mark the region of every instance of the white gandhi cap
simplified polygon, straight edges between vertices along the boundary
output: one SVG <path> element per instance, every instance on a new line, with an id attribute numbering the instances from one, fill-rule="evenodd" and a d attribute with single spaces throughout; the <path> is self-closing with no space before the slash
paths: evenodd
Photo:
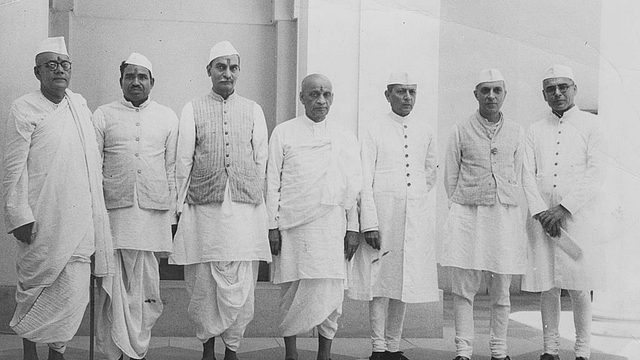
<path id="1" fill-rule="evenodd" d="M 560 65 L 556 64 L 548 68 L 543 77 L 543 81 L 547 79 L 556 78 L 568 78 L 574 81 L 574 77 L 572 69 L 569 67 L 564 65 Z"/>
<path id="2" fill-rule="evenodd" d="M 150 74 L 152 75 L 152 65 L 150 61 L 145 56 L 135 52 L 134 52 L 123 62 L 126 64 L 136 65 L 144 67 L 148 69 Z"/>
<path id="3" fill-rule="evenodd" d="M 476 87 L 477 86 L 482 83 L 488 82 L 499 81 L 503 81 L 506 85 L 506 82 L 499 70 L 492 68 L 491 69 L 487 69 L 483 70 L 479 73 L 478 79 L 476 83 Z"/>
<path id="4" fill-rule="evenodd" d="M 51 37 L 43 40 L 40 43 L 37 50 L 36 55 L 47 52 L 57 53 L 58 54 L 69 56 L 67 50 L 65 42 L 64 37 Z"/>
<path id="5" fill-rule="evenodd" d="M 223 56 L 238 55 L 239 58 L 239 54 L 230 42 L 225 40 L 220 42 L 216 44 L 211 48 L 208 63 L 209 63 L 216 58 Z"/>
<path id="6" fill-rule="evenodd" d="M 391 73 L 387 83 L 387 85 L 397 85 L 395 84 L 404 85 L 416 85 L 416 83 L 410 76 L 407 72 L 393 72 L 395 73 Z"/>

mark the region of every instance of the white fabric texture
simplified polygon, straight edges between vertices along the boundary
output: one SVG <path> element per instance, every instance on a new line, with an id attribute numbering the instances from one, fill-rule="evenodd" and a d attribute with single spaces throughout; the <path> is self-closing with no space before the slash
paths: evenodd
<path id="1" fill-rule="evenodd" d="M 612 215 L 602 191 L 607 169 L 607 146 L 602 122 L 596 115 L 582 111 L 575 106 L 559 118 L 552 112 L 545 118 L 531 125 L 527 135 L 523 176 L 523 184 L 529 208 L 529 215 L 527 219 L 528 247 L 528 267 L 522 282 L 522 290 L 535 292 L 548 290 L 555 287 L 576 290 L 604 290 L 606 277 L 602 264 L 604 260 L 607 233 L 604 228 L 612 221 Z M 540 223 L 531 217 L 561 203 L 571 214 L 564 224 L 564 228 L 582 250 L 583 258 L 575 260 L 562 250 L 554 245 L 554 241 L 546 235 Z"/>
<path id="2" fill-rule="evenodd" d="M 149 348 L 151 336 L 151 329 L 162 312 L 163 306 L 160 296 L 158 262 L 153 252 L 123 249 L 117 249 L 115 253 L 115 272 L 113 277 L 108 277 L 103 280 L 103 287 L 99 291 L 97 298 L 97 332 L 97 349 L 103 353 L 109 360 L 116 360 L 123 354 L 135 359 L 140 359 L 144 358 Z M 108 293 L 103 289 L 109 289 Z"/>
<path id="3" fill-rule="evenodd" d="M 105 183 L 105 192 L 111 193 L 120 200 L 130 194 L 133 196 L 131 205 L 124 207 L 119 206 L 108 211 L 114 248 L 162 252 L 170 252 L 172 248 L 171 224 L 177 222 L 176 213 L 175 161 L 178 126 L 177 116 L 172 110 L 149 100 L 136 108 L 124 99 L 99 107 L 95 112 L 92 119 L 96 132 L 98 145 L 102 155 L 104 176 L 112 175 L 117 172 L 124 171 L 135 173 L 135 169 L 145 172 L 145 176 L 134 176 L 132 183 L 120 184 Z M 139 195 L 147 202 L 149 198 L 158 205 L 167 197 L 166 205 L 169 210 L 154 210 L 141 205 Z M 155 189 L 148 183 L 165 184 L 164 192 L 150 194 L 149 189 Z M 130 165 L 124 166 L 125 161 Z"/>
<path id="4" fill-rule="evenodd" d="M 288 337 L 307 332 L 317 326 L 319 334 L 328 339 L 333 339 L 338 329 L 337 321 L 342 312 L 342 305 L 344 293 L 343 281 L 339 279 L 304 279 L 281 284 L 281 303 L 280 308 L 282 321 L 278 326 L 284 337 Z"/>
<path id="5" fill-rule="evenodd" d="M 392 112 L 375 120 L 364 130 L 361 142 L 361 154 L 363 173 L 363 186 L 360 203 L 360 219 L 362 231 L 378 230 L 382 248 L 376 251 L 362 240 L 349 269 L 349 285 L 346 296 L 359 300 L 370 300 L 376 297 L 386 297 L 412 303 L 439 301 L 434 225 L 435 221 L 430 197 L 436 180 L 437 156 L 434 132 L 424 119 L 412 116 L 400 117 Z"/>
<path id="6" fill-rule="evenodd" d="M 492 357 L 503 358 L 507 355 L 507 332 L 510 310 L 510 297 L 509 290 L 512 276 L 508 274 L 498 274 L 484 271 L 464 269 L 453 267 L 451 270 L 454 304 L 455 335 L 456 355 L 471 358 L 473 350 L 474 330 L 473 307 L 474 298 L 479 289 L 483 276 L 487 282 L 491 303 L 490 334 L 490 341 L 489 345 Z"/>
<path id="7" fill-rule="evenodd" d="M 399 300 L 380 297 L 376 297 L 369 302 L 369 309 L 371 330 L 372 352 L 386 352 L 384 351 L 395 352 L 400 351 L 400 344 L 403 325 L 406 312 L 406 303 Z"/>
<path id="8" fill-rule="evenodd" d="M 234 202 L 230 200 L 228 181 L 225 190 L 223 202 L 203 205 L 192 205 L 185 203 L 195 147 L 195 125 L 192 105 L 190 101 L 184 107 L 181 114 L 177 155 L 176 176 L 178 191 L 178 211 L 182 212 L 173 245 L 173 252 L 169 259 L 171 264 L 193 264 L 214 261 L 246 261 L 257 260 L 272 261 L 269 246 L 265 203 L 255 205 Z M 260 172 L 264 173 L 266 169 L 267 153 L 267 129 L 262 111 L 257 104 L 254 111 L 254 132 L 251 140 L 254 151 L 254 159 Z"/>
<path id="9" fill-rule="evenodd" d="M 591 325 L 592 321 L 591 296 L 589 291 L 573 290 L 568 290 L 571 299 L 576 337 L 574 349 L 576 358 L 581 356 L 588 359 L 590 356 Z M 542 317 L 544 353 L 555 354 L 559 354 L 560 342 L 559 325 L 561 309 L 561 288 L 553 288 L 549 290 L 541 292 L 540 303 Z"/>
<path id="10" fill-rule="evenodd" d="M 17 306 L 10 324 L 13 330 L 21 337 L 37 343 L 59 343 L 58 349 L 72 339 L 80 325 L 89 300 L 90 280 L 90 262 L 88 257 L 74 257 L 65 266 L 51 286 L 26 289 L 19 284 L 16 293 Z"/>
<path id="11" fill-rule="evenodd" d="M 12 323 L 17 333 L 23 337 L 35 341 L 49 337 L 64 337 L 77 331 L 76 312 L 83 311 L 82 304 L 86 305 L 84 293 L 79 287 L 89 279 L 89 267 L 82 267 L 87 274 L 79 274 L 78 266 L 74 266 L 74 272 L 69 279 L 58 279 L 71 262 L 88 262 L 89 257 L 95 253 L 95 274 L 100 277 L 113 272 L 112 244 L 100 177 L 100 159 L 88 108 L 84 98 L 67 90 L 64 99 L 58 104 L 52 103 L 39 91 L 25 95 L 14 102 L 5 128 L 4 189 L 6 223 L 9 231 L 34 221 L 31 244 L 18 243 L 17 267 L 18 289 L 16 294 L 17 306 Z M 61 299 L 74 295 L 78 297 L 59 302 L 54 297 L 58 290 Z M 70 319 L 60 321 L 59 314 L 67 314 Z M 51 298 L 44 296 L 46 289 L 55 285 L 53 289 L 46 292 Z M 38 308 L 40 313 L 31 315 Z"/>
<path id="12" fill-rule="evenodd" d="M 185 266 L 185 280 L 190 300 L 188 310 L 189 317 L 196 323 L 196 337 L 204 343 L 211 337 L 221 337 L 227 348 L 236 352 L 247 326 L 253 318 L 254 312 L 254 295 L 259 265 L 258 261 L 213 261 Z"/>

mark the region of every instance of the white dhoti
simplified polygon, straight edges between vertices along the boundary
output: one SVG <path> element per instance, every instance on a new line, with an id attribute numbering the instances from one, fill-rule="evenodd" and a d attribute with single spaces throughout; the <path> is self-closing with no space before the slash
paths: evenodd
<path id="1" fill-rule="evenodd" d="M 220 336 L 227 348 L 236 352 L 247 326 L 253 318 L 254 312 L 254 291 L 257 280 L 259 261 L 214 261 L 185 266 L 185 280 L 190 300 L 188 311 L 190 317 L 197 325 L 196 337 L 204 343 L 210 338 Z"/>
<path id="2" fill-rule="evenodd" d="M 325 338 L 333 340 L 338 328 L 337 321 L 342 312 L 342 305 L 344 293 L 344 281 L 340 279 L 304 279 L 281 284 L 282 301 L 280 307 L 283 319 L 279 327 L 284 337 L 287 337 L 310 331 L 313 327 L 318 326 L 318 333 Z"/>
<path id="3" fill-rule="evenodd" d="M 89 258 L 83 257 L 72 257 L 52 285 L 45 287 L 38 287 L 26 289 L 19 283 L 16 292 L 17 306 L 10 324 L 11 328 L 21 337 L 37 343 L 48 343 L 50 347 L 54 348 L 59 352 L 64 352 L 64 344 L 72 339 L 81 323 L 86 307 L 89 301 L 90 263 Z"/>
<path id="4" fill-rule="evenodd" d="M 103 281 L 103 287 L 99 289 L 97 312 L 97 348 L 110 360 L 118 359 L 123 353 L 132 358 L 137 359 L 144 358 L 148 350 L 151 336 L 151 329 L 161 314 L 163 307 L 159 291 L 159 283 L 158 262 L 153 252 L 122 249 L 117 249 L 115 259 L 116 264 L 114 277 L 106 277 Z M 110 297 L 104 289 L 111 289 Z"/>

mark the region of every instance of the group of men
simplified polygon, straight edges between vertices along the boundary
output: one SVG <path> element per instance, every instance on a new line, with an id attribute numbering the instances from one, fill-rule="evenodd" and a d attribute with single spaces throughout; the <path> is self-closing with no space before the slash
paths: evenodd
<path id="1" fill-rule="evenodd" d="M 213 85 L 210 92 L 185 104 L 179 119 L 172 110 L 149 99 L 155 80 L 151 61 L 136 52 L 120 64 L 121 99 L 90 112 L 83 97 L 68 90 L 72 66 L 62 37 L 45 39 L 35 57 L 34 73 L 41 88 L 14 101 L 7 121 L 4 166 L 5 222 L 18 241 L 16 310 L 10 325 L 23 340 L 25 360 L 37 359 L 35 342 L 49 344 L 49 359 L 62 359 L 66 344 L 77 331 L 89 299 L 89 272 L 98 277 L 97 348 L 109 359 L 145 359 L 152 328 L 162 311 L 157 254 L 169 254 L 169 263 L 184 265 L 189 317 L 196 323 L 196 336 L 203 344 L 203 360 L 214 359 L 215 336 L 225 343 L 225 360 L 235 360 L 242 336 L 254 313 L 254 296 L 259 261 L 272 262 L 272 282 L 281 286 L 281 321 L 278 327 L 285 340 L 285 360 L 297 360 L 296 335 L 318 328 L 318 360 L 328 360 L 345 296 L 369 302 L 372 347 L 371 360 L 403 360 L 400 342 L 407 304 L 439 301 L 435 248 L 429 199 L 436 182 L 437 162 L 435 134 L 427 121 L 413 114 L 418 84 L 406 73 L 391 73 L 384 93 L 392 111 L 368 123 L 360 140 L 329 113 L 334 97 L 331 80 L 317 73 L 303 78 L 299 98 L 306 113 L 276 126 L 269 140 L 262 107 L 234 91 L 240 72 L 240 55 L 229 41 L 212 46 L 206 69 Z M 456 360 L 471 359 L 473 340 L 473 300 L 484 276 L 491 296 L 491 359 L 509 359 L 506 345 L 511 276 L 523 273 L 523 290 L 540 292 L 544 337 L 543 360 L 558 360 L 560 289 L 569 289 L 574 309 L 577 359 L 589 359 L 590 291 L 601 287 L 602 273 L 595 270 L 600 243 L 597 223 L 597 195 L 605 174 L 604 137 L 598 118 L 577 108 L 574 101 L 577 90 L 571 69 L 555 64 L 543 78 L 543 96 L 553 111 L 526 132 L 516 123 L 504 117 L 500 109 L 507 93 L 505 80 L 497 69 L 483 70 L 473 92 L 480 107 L 469 118 L 453 126 L 446 152 L 444 186 L 451 205 L 445 226 L 442 265 L 450 267 L 454 299 Z M 524 188 L 529 211 L 525 225 L 518 199 Z"/>

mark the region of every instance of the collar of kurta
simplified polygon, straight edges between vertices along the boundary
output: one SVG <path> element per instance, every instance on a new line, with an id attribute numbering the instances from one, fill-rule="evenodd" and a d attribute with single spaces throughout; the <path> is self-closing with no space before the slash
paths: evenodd
<path id="1" fill-rule="evenodd" d="M 314 127 L 326 127 L 326 126 L 328 118 L 326 116 L 324 120 L 320 122 L 316 122 L 311 119 L 305 114 L 303 116 L 304 120 L 305 119 L 309 126 Z"/>
<path id="2" fill-rule="evenodd" d="M 143 109 L 147 107 L 151 101 L 150 95 L 146 101 L 141 104 L 137 107 L 127 100 L 123 96 L 121 100 L 121 104 L 128 108 L 133 109 Z"/>
<path id="3" fill-rule="evenodd" d="M 213 98 L 215 100 L 219 102 L 228 101 L 233 100 L 236 96 L 236 95 L 235 91 L 226 98 L 228 99 L 225 99 L 220 95 L 211 90 L 210 93 L 210 94 Z"/>
<path id="4" fill-rule="evenodd" d="M 574 114 L 575 114 L 580 111 L 577 105 L 574 104 L 571 108 L 565 111 L 561 114 L 557 112 L 554 110 L 552 110 L 552 114 L 559 120 L 559 119 L 572 116 Z"/>
<path id="5" fill-rule="evenodd" d="M 479 110 L 477 111 L 476 112 L 476 117 L 481 124 L 486 127 L 497 127 L 503 123 L 504 117 L 502 112 L 499 113 L 500 116 L 498 121 L 494 123 L 493 123 L 489 121 L 480 114 Z"/>
<path id="6" fill-rule="evenodd" d="M 411 118 L 411 113 L 404 117 L 400 116 L 392 111 L 389 113 L 389 117 L 393 120 L 401 124 L 407 123 Z"/>

